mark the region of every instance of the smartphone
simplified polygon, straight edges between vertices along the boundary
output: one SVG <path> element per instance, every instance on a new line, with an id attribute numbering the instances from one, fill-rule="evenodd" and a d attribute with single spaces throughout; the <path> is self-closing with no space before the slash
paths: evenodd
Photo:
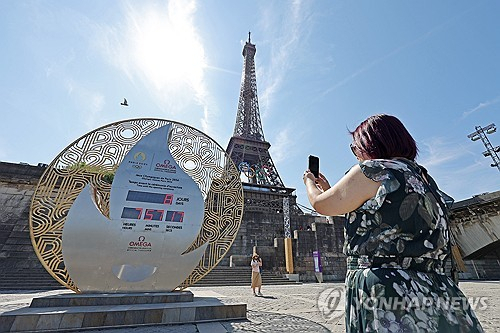
<path id="1" fill-rule="evenodd" d="M 313 174 L 317 179 L 319 176 L 319 158 L 315 156 L 311 155 L 309 155 L 308 162 L 308 168 Z"/>

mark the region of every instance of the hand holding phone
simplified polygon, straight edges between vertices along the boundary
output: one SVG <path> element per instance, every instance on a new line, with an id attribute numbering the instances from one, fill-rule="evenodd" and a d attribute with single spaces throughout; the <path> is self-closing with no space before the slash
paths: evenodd
<path id="1" fill-rule="evenodd" d="M 319 176 L 319 158 L 315 156 L 311 155 L 309 155 L 308 162 L 308 168 L 311 172 L 317 179 Z"/>

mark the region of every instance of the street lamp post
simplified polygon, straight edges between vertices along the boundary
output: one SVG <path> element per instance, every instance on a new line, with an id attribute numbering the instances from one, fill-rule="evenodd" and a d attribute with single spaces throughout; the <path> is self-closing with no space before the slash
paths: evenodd
<path id="1" fill-rule="evenodd" d="M 486 157 L 490 156 L 494 160 L 490 167 L 496 167 L 500 172 L 500 159 L 497 153 L 500 152 L 500 146 L 493 147 L 493 146 L 486 135 L 493 134 L 496 130 L 495 124 L 491 123 L 485 127 L 475 126 L 476 131 L 468 135 L 468 138 L 474 141 L 481 140 L 486 148 L 486 152 L 485 150 L 482 154 Z"/>

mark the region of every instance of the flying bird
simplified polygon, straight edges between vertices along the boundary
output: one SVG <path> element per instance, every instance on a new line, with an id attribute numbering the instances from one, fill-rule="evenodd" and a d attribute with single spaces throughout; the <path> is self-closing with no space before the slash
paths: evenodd
<path id="1" fill-rule="evenodd" d="M 123 101 L 121 104 L 123 106 L 128 106 L 128 103 L 125 97 Z"/>

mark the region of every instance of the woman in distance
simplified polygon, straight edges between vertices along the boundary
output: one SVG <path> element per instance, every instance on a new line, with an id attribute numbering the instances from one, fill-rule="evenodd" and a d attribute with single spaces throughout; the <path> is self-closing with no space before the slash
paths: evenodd
<path id="1" fill-rule="evenodd" d="M 450 238 L 445 194 L 439 190 L 435 182 L 423 167 L 416 163 L 417 144 L 398 118 L 382 114 L 369 117 L 352 132 L 351 150 L 359 161 L 332 187 L 322 173 L 317 178 L 307 169 L 303 178 L 310 203 L 317 212 L 328 216 L 346 214 L 344 252 L 347 256 L 346 293 L 346 332 L 483 332 L 482 328 L 465 297 L 458 287 L 444 272 L 445 262 L 450 256 Z"/>
<path id="2" fill-rule="evenodd" d="M 262 260 L 258 254 L 254 253 L 252 257 L 251 264 L 252 270 L 251 283 L 251 287 L 253 290 L 253 295 L 256 296 L 263 296 L 261 292 L 262 281 L 261 274 Z M 257 291 L 256 293 L 256 289 L 257 287 Z"/>

